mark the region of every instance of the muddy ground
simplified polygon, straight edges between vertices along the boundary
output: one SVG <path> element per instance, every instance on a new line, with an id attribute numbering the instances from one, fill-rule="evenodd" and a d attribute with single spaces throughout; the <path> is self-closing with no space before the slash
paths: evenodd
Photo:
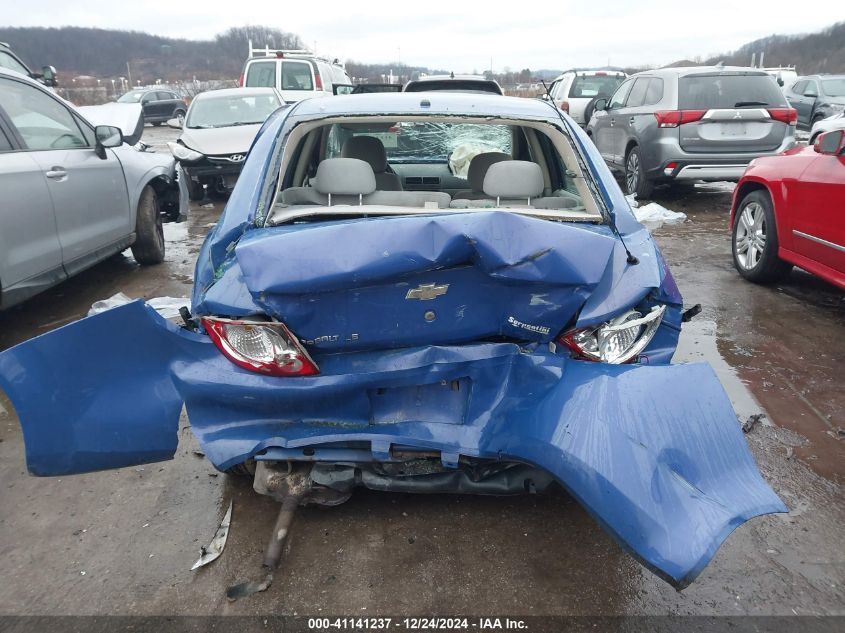
<path id="1" fill-rule="evenodd" d="M 193 454 L 194 442 L 183 418 L 178 455 L 172 462 L 51 480 L 27 476 L 20 428 L 7 400 L 0 397 L 0 614 L 457 614 L 781 614 L 845 614 L 845 437 L 845 397 L 840 382 L 845 354 L 845 294 L 798 270 L 779 286 L 757 287 L 742 280 L 732 269 L 727 225 L 731 186 L 721 182 L 676 192 L 656 192 L 655 200 L 690 217 L 685 223 L 653 230 L 688 304 L 701 303 L 704 311 L 684 330 L 676 361 L 708 361 L 714 365 L 741 418 L 763 411 L 768 418 L 746 436 L 763 474 L 790 509 L 790 514 L 758 518 L 738 528 L 694 584 L 680 593 L 639 566 L 569 497 L 486 498 L 457 496 L 416 496 L 358 491 L 347 504 L 331 509 L 305 508 L 297 516 L 279 574 L 270 590 L 233 604 L 223 595 L 229 584 L 256 576 L 277 506 L 253 493 L 250 482 L 216 473 L 207 461 Z M 224 205 L 219 201 L 193 206 L 187 223 L 169 226 L 167 263 L 140 269 L 129 254 L 115 257 L 16 308 L 0 313 L 0 350 L 83 316 L 94 301 L 122 292 L 132 297 L 188 296 L 196 251 Z M 197 573 L 188 570 L 211 537 L 230 499 L 235 500 L 232 527 L 223 557 Z M 172 130 L 147 128 L 145 139 L 159 147 L 174 135 Z"/>

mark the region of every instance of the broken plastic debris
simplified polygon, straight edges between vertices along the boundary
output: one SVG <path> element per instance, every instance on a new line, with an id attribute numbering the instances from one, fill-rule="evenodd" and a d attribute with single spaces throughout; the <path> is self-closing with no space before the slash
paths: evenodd
<path id="1" fill-rule="evenodd" d="M 204 566 L 218 558 L 224 549 L 228 535 L 230 524 L 233 505 L 231 500 L 228 509 L 221 523 L 210 544 L 206 547 L 201 548 L 201 556 L 191 568 L 192 571 Z"/>
<path id="2" fill-rule="evenodd" d="M 759 413 L 761 414 L 754 414 L 748 417 L 746 421 L 741 424 L 743 433 L 748 433 L 760 422 L 765 418 L 765 414 Z"/>
<path id="3" fill-rule="evenodd" d="M 179 317 L 179 309 L 184 306 L 190 308 L 190 299 L 185 297 L 156 297 L 146 301 L 147 304 L 154 309 L 164 318 L 170 319 Z M 120 292 L 106 299 L 97 301 L 93 304 L 87 315 L 89 317 L 105 311 L 131 302 L 135 300 Z"/>

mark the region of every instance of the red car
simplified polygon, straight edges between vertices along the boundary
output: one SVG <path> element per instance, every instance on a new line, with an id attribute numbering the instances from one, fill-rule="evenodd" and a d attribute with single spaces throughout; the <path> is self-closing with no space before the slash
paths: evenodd
<path id="1" fill-rule="evenodd" d="M 813 146 L 791 149 L 781 155 L 754 159 L 749 165 L 734 191 L 731 216 L 733 258 L 735 267 L 744 278 L 757 283 L 771 282 L 784 277 L 795 265 L 845 290 L 845 129 L 822 134 Z"/>

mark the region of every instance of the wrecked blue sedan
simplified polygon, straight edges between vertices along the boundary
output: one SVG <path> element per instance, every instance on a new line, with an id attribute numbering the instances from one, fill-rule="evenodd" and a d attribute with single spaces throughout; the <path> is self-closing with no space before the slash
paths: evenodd
<path id="1" fill-rule="evenodd" d="M 302 101 L 271 116 L 256 139 L 223 217 L 201 247 L 191 307 L 178 327 L 138 301 L 60 328 L 0 354 L 0 383 L 17 410 L 23 430 L 30 473 L 62 475 L 171 459 L 183 403 L 202 450 L 219 470 L 251 473 L 256 490 L 284 501 L 279 526 L 303 503 L 341 504 L 357 485 L 385 491 L 470 493 L 500 495 L 541 492 L 556 484 L 568 490 L 638 561 L 678 588 L 695 579 L 733 529 L 755 516 L 786 511 L 753 462 L 727 395 L 708 364 L 670 364 L 684 318 L 682 297 L 649 233 L 638 222 L 591 142 L 572 121 L 542 101 L 506 97 L 416 93 L 359 95 Z"/>

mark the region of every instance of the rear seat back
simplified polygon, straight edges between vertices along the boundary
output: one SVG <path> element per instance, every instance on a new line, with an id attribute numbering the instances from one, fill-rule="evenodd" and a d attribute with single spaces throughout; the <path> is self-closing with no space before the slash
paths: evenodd
<path id="1" fill-rule="evenodd" d="M 312 187 L 294 187 L 283 190 L 281 200 L 284 205 L 317 205 L 324 206 L 339 205 L 376 205 L 425 208 L 427 203 L 433 203 L 439 208 L 448 208 L 452 198 L 446 193 L 438 192 L 377 191 L 375 175 L 369 163 L 358 159 L 348 158 L 324 159 L 318 166 Z"/>
<path id="2" fill-rule="evenodd" d="M 484 152 L 473 157 L 469 165 L 467 173 L 467 181 L 470 189 L 456 192 L 452 199 L 484 199 L 486 195 L 483 190 L 483 183 L 488 170 L 494 163 L 511 160 L 511 156 L 501 152 Z"/>
<path id="3" fill-rule="evenodd" d="M 487 169 L 483 184 L 484 198 L 478 199 L 456 199 L 450 204 L 451 208 L 527 207 L 535 208 L 552 209 L 570 208 L 578 206 L 577 201 L 571 198 L 561 197 L 542 197 L 545 187 L 542 171 L 538 164 L 528 161 L 507 160 L 493 163 Z"/>

